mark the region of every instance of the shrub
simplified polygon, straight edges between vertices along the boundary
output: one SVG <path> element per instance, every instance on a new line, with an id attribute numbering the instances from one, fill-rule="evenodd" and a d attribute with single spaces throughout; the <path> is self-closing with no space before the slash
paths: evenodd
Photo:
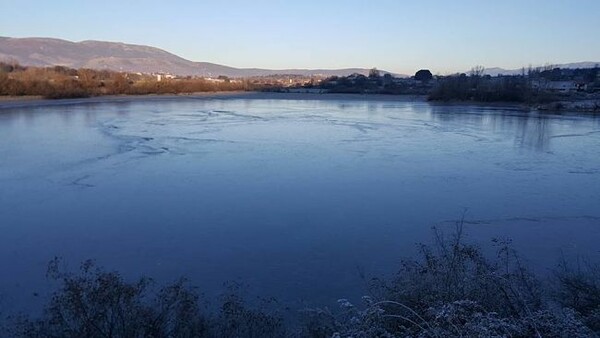
<path id="1" fill-rule="evenodd" d="M 257 338 L 282 337 L 286 335 L 285 326 L 281 317 L 272 315 L 265 311 L 256 311 L 248 308 L 244 299 L 241 295 L 238 284 L 231 284 L 227 292 L 223 297 L 219 314 L 214 323 L 214 330 L 217 337 L 240 337 Z"/>
<path id="2" fill-rule="evenodd" d="M 521 259 L 506 240 L 494 240 L 498 248 L 496 259 L 486 259 L 478 247 L 464 241 L 463 222 L 459 221 L 454 233 L 446 237 L 441 231 L 434 229 L 434 245 L 420 245 L 418 258 L 405 260 L 396 278 L 390 281 L 374 279 L 371 284 L 370 293 L 375 296 L 363 298 L 365 304 L 360 309 L 346 300 L 340 300 L 340 311 L 336 316 L 330 312 L 316 309 L 311 311 L 310 321 L 304 321 L 306 336 L 315 337 L 337 336 L 342 337 L 589 337 L 599 333 L 597 325 L 600 306 L 598 287 L 600 276 L 586 272 L 580 275 L 562 270 L 558 275 L 561 282 L 557 284 L 560 307 L 556 306 L 552 298 L 542 292 L 543 285 L 525 266 Z"/>
<path id="3" fill-rule="evenodd" d="M 285 334 L 281 319 L 263 312 L 251 310 L 242 299 L 232 291 L 226 294 L 219 317 L 213 317 L 206 311 L 201 311 L 198 293 L 185 279 L 181 279 L 156 291 L 152 280 L 144 277 L 132 282 L 126 282 L 117 272 L 108 272 L 98 267 L 91 261 L 83 262 L 78 274 L 66 273 L 59 269 L 59 260 L 55 260 L 49 264 L 48 277 L 60 281 L 61 287 L 52 296 L 41 318 L 32 319 L 26 316 L 14 319 L 8 329 L 13 337 L 154 337 L 280 337 Z"/>
<path id="4" fill-rule="evenodd" d="M 588 327 L 596 332 L 600 332 L 600 266 L 586 261 L 579 261 L 576 266 L 571 265 L 563 258 L 559 264 L 558 268 L 555 272 L 555 281 L 553 291 L 553 297 L 562 307 L 572 309 L 577 317 L 581 318 Z"/>
<path id="5" fill-rule="evenodd" d="M 105 271 L 90 261 L 84 262 L 77 274 L 62 272 L 57 259 L 50 263 L 48 276 L 59 281 L 61 286 L 53 295 L 40 318 L 23 317 L 15 319 L 9 327 L 10 336 L 21 337 L 279 337 L 291 336 L 320 338 L 335 337 L 592 337 L 600 334 L 600 268 L 590 262 L 573 267 L 562 260 L 550 284 L 545 284 L 526 268 L 520 257 L 512 248 L 510 240 L 493 240 L 498 252 L 494 258 L 485 257 L 478 247 L 465 241 L 462 219 L 449 236 L 434 227 L 433 245 L 419 245 L 419 257 L 404 260 L 396 277 L 390 280 L 372 279 L 369 290 L 370 296 L 363 297 L 363 304 L 356 306 L 344 298 L 339 300 L 339 310 L 332 312 L 326 308 L 305 309 L 300 312 L 298 326 L 291 326 L 269 307 L 279 305 L 273 300 L 263 300 L 262 305 L 250 307 L 242 295 L 240 284 L 230 284 L 214 313 L 201 306 L 198 292 L 184 278 L 157 291 L 151 279 L 141 278 L 131 282 L 125 281 L 118 273 Z"/>
<path id="6" fill-rule="evenodd" d="M 53 295 L 45 309 L 43 317 L 38 319 L 20 318 L 12 330 L 14 337 L 166 337 L 170 336 L 183 337 L 193 336 L 206 330 L 204 318 L 199 315 L 197 302 L 198 298 L 192 289 L 182 280 L 162 289 L 152 296 L 148 293 L 153 281 L 145 277 L 133 282 L 126 282 L 117 272 L 105 272 L 90 261 L 83 263 L 78 275 L 61 272 L 58 268 L 58 259 L 49 265 L 49 276 L 61 282 L 61 288 Z"/>

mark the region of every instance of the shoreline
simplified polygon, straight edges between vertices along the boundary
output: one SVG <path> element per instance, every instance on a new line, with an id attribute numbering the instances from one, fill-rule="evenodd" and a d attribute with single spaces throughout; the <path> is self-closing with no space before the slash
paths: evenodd
<path id="1" fill-rule="evenodd" d="M 115 95 L 97 96 L 85 98 L 63 99 L 49 99 L 38 96 L 0 96 L 0 109 L 20 108 L 84 104 L 109 103 L 129 102 L 152 101 L 163 101 L 185 99 L 255 99 L 306 100 L 352 100 L 359 101 L 363 100 L 390 101 L 417 101 L 426 102 L 426 97 L 422 96 L 408 95 L 362 94 L 341 94 L 294 92 L 256 92 L 234 91 L 232 92 L 204 92 L 184 94 L 160 94 L 138 95 Z"/>
<path id="2" fill-rule="evenodd" d="M 7 109 L 84 104 L 118 103 L 152 101 L 164 101 L 186 99 L 230 99 L 275 100 L 339 100 L 403 102 L 410 101 L 427 103 L 433 106 L 467 106 L 497 108 L 504 108 L 516 110 L 555 113 L 577 113 L 598 114 L 596 110 L 583 109 L 575 105 L 576 102 L 559 101 L 541 105 L 529 105 L 524 103 L 510 102 L 498 102 L 450 101 L 429 101 L 426 95 L 399 95 L 377 94 L 335 93 L 291 92 L 229 91 L 203 92 L 179 94 L 118 95 L 108 95 L 68 99 L 48 99 L 41 96 L 0 96 L 0 110 Z M 559 109 L 555 108 L 555 104 L 565 104 Z"/>
<path id="3" fill-rule="evenodd" d="M 490 102 L 470 101 L 452 100 L 448 101 L 436 100 L 427 100 L 433 106 L 468 106 L 494 108 L 505 108 L 509 109 L 533 112 L 544 113 L 544 112 L 557 114 L 570 113 L 600 114 L 600 112 L 594 105 L 598 101 L 594 100 L 561 100 L 544 103 L 538 103 L 536 104 L 530 103 L 503 101 Z"/>
<path id="4" fill-rule="evenodd" d="M 77 104 L 114 103 L 125 102 L 148 101 L 171 100 L 189 97 L 196 98 L 212 98 L 238 96 L 244 92 L 206 92 L 187 94 L 159 94 L 137 95 L 105 95 L 80 98 L 56 99 L 50 99 L 39 96 L 0 96 L 0 109 L 5 108 L 17 108 L 68 105 Z"/>

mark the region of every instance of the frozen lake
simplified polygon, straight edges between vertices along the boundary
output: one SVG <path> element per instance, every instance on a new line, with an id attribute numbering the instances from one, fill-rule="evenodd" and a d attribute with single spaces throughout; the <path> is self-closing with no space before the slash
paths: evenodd
<path id="1" fill-rule="evenodd" d="M 222 282 L 236 280 L 244 282 L 254 294 L 278 297 L 289 304 L 330 305 L 339 299 L 363 295 L 364 281 L 359 275 L 378 276 L 394 273 L 400 259 L 415 252 L 415 242 L 430 241 L 431 225 L 448 226 L 466 210 L 468 237 L 491 251 L 491 237 L 509 237 L 540 273 L 553 266 L 560 254 L 600 257 L 600 119 L 593 116 L 528 112 L 508 108 L 429 104 L 420 100 L 332 96 L 325 99 L 290 99 L 289 95 L 260 95 L 107 101 L 0 108 L 0 308 L 19 309 L 36 303 L 34 292 L 44 293 L 49 287 L 44 277 L 48 261 L 59 255 L 73 268 L 88 257 L 131 278 L 144 274 L 165 282 L 184 275 L 210 296 L 222 291 Z"/>

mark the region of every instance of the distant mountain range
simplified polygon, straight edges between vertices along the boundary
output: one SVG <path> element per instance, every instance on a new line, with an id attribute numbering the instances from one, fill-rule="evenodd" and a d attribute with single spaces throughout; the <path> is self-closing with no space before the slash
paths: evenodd
<path id="1" fill-rule="evenodd" d="M 484 68 L 484 74 L 494 76 L 496 76 L 500 74 L 505 75 L 516 75 L 521 74 L 523 70 L 522 68 L 516 69 L 507 69 L 495 67 L 491 68 Z M 573 69 L 580 68 L 593 68 L 597 65 L 600 65 L 600 62 L 575 62 L 577 63 L 552 64 L 552 68 L 562 68 L 564 69 L 569 68 Z M 529 66 L 524 68 L 526 73 Z M 532 66 L 534 68 L 538 66 Z M 468 74 L 470 72 L 464 72 Z"/>
<path id="2" fill-rule="evenodd" d="M 211 76 L 245 77 L 284 74 L 289 74 L 309 76 L 315 75 L 332 76 L 345 76 L 353 73 L 368 74 L 369 69 L 363 68 L 329 69 L 285 69 L 277 70 L 253 68 L 237 68 L 206 62 L 196 62 L 185 59 L 161 49 L 149 46 L 100 41 L 91 41 L 73 42 L 59 39 L 47 38 L 18 38 L 0 37 L 0 61 L 16 61 L 22 65 L 37 66 L 52 66 L 59 65 L 74 68 L 81 68 L 104 69 L 119 71 L 149 73 L 167 73 L 176 75 Z"/>
<path id="3" fill-rule="evenodd" d="M 52 66 L 59 65 L 74 68 L 87 68 L 146 73 L 167 73 L 177 75 L 187 75 L 211 77 L 222 75 L 230 77 L 243 77 L 291 74 L 309 76 L 315 75 L 330 76 L 344 76 L 356 73 L 367 75 L 370 70 L 365 68 L 325 69 L 283 69 L 277 70 L 253 68 L 237 68 L 206 62 L 196 62 L 185 59 L 161 49 L 149 46 L 91 40 L 78 42 L 49 38 L 18 38 L 0 37 L 0 61 L 15 61 L 23 65 L 38 66 Z M 496 68 L 485 68 L 484 73 L 494 76 L 499 74 L 510 75 L 520 74 L 522 69 L 506 69 Z M 562 68 L 592 68 L 600 62 L 579 62 L 553 65 Z M 407 75 L 391 73 L 396 76 L 407 77 Z"/>

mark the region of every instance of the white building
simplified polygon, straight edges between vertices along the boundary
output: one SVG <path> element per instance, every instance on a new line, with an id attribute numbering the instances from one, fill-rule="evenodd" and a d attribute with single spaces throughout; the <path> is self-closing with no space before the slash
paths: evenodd
<path id="1" fill-rule="evenodd" d="M 533 89 L 558 92 L 564 92 L 575 91 L 579 88 L 575 81 L 549 81 L 541 79 L 542 80 L 536 80 L 532 81 L 531 85 Z"/>

